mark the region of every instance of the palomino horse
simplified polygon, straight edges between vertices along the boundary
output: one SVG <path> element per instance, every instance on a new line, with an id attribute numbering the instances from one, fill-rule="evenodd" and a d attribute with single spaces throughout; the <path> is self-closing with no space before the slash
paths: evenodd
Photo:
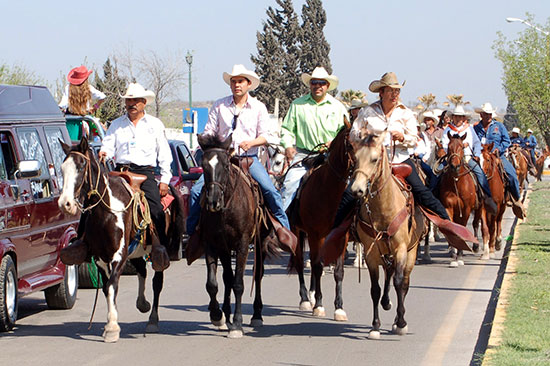
<path id="1" fill-rule="evenodd" d="M 103 291 L 106 297 L 108 310 L 107 317 L 108 321 L 104 329 L 103 337 L 105 342 L 116 342 L 119 338 L 120 331 L 116 301 L 119 279 L 128 258 L 136 268 L 139 285 L 136 306 L 142 313 L 148 312 L 152 307 L 145 297 L 146 264 L 143 258 L 151 249 L 152 242 L 156 241 L 154 245 L 160 245 L 156 232 L 144 229 L 146 247 L 140 244 L 132 245 L 136 235 L 135 221 L 140 219 L 134 215 L 139 211 L 134 205 L 139 198 L 131 194 L 125 186 L 122 178 L 109 176 L 104 166 L 98 162 L 84 137 L 78 146 L 70 147 L 62 143 L 63 149 L 67 155 L 62 165 L 63 179 L 63 191 L 59 201 L 60 208 L 73 215 L 80 211 L 88 213 L 82 238 L 86 244 L 90 255 L 95 257 L 104 281 Z M 154 302 L 145 332 L 159 332 L 158 310 L 159 299 L 163 284 L 163 271 L 156 271 L 153 280 Z M 183 231 L 170 236 L 169 248 L 175 245 L 179 247 L 179 243 L 173 242 L 175 238 L 181 242 Z M 177 199 L 172 207 L 172 212 L 182 219 L 182 209 Z M 175 226 L 182 228 L 181 224 Z"/>
<path id="2" fill-rule="evenodd" d="M 384 310 L 389 310 L 391 306 L 389 295 L 389 284 L 392 277 L 398 300 L 397 313 L 392 329 L 396 334 L 405 335 L 408 329 L 404 316 L 405 310 L 405 298 L 409 288 L 410 274 L 415 264 L 417 247 L 421 237 L 427 233 L 427 221 L 418 206 L 414 205 L 411 192 L 407 192 L 404 185 L 393 176 L 388 154 L 383 144 L 386 132 L 383 132 L 380 136 L 368 135 L 362 140 L 355 154 L 356 164 L 353 183 L 351 187 L 352 192 L 362 200 L 357 218 L 357 231 L 364 248 L 366 260 L 371 280 L 371 295 L 374 315 L 369 338 L 376 339 L 380 337 L 380 323 L 378 307 L 381 291 L 379 283 L 379 266 L 383 267 L 385 275 L 385 284 L 381 303 Z"/>
<path id="3" fill-rule="evenodd" d="M 228 338 L 239 338 L 243 336 L 241 303 L 244 290 L 244 275 L 249 249 L 249 244 L 255 241 L 254 282 L 256 289 L 254 304 L 254 314 L 251 322 L 251 326 L 259 326 L 263 324 L 262 316 L 261 281 L 264 271 L 264 258 L 278 255 L 278 243 L 271 226 L 267 227 L 260 222 L 259 192 L 255 192 L 255 182 L 236 166 L 230 162 L 230 147 L 232 140 L 231 135 L 223 142 L 216 137 L 199 135 L 198 141 L 204 153 L 202 163 L 204 173 L 204 194 L 200 217 L 200 241 L 205 249 L 207 270 L 207 281 L 206 288 L 210 298 L 209 309 L 211 323 L 221 329 L 229 329 Z M 218 286 L 216 277 L 218 257 L 223 267 L 224 301 L 221 311 L 217 299 Z M 231 323 L 231 289 L 235 296 L 235 311 Z M 236 253 L 236 267 L 234 276 L 231 261 L 232 250 Z"/>
<path id="4" fill-rule="evenodd" d="M 509 151 L 511 158 L 512 164 L 515 168 L 518 179 L 520 186 L 520 190 L 523 190 L 525 182 L 528 176 L 528 163 L 527 158 L 524 154 L 522 150 L 521 146 L 515 145 L 510 146 Z"/>
<path id="5" fill-rule="evenodd" d="M 289 266 L 296 269 L 299 278 L 300 310 L 311 311 L 312 307 L 304 277 L 303 247 L 306 233 L 310 250 L 310 256 L 312 272 L 310 284 L 310 291 L 314 292 L 315 302 L 313 309 L 313 316 L 325 316 L 325 310 L 322 303 L 321 278 L 323 267 L 321 260 L 321 248 L 333 225 L 339 203 L 347 185 L 347 181 L 353 162 L 352 151 L 353 149 L 348 140 L 350 125 L 346 119 L 345 124 L 331 143 L 329 149 L 329 156 L 325 163 L 314 169 L 302 188 L 299 199 L 290 206 L 288 211 L 291 227 L 298 238 L 299 243 L 297 247 L 295 256 L 292 256 Z M 340 321 L 347 321 L 347 315 L 343 309 L 342 290 L 342 284 L 344 272 L 343 263 L 344 251 L 337 261 L 334 270 L 334 278 L 336 283 L 335 308 L 334 319 Z"/>
<path id="6" fill-rule="evenodd" d="M 505 182 L 503 169 L 501 166 L 500 157 L 493 150 L 494 143 L 483 145 L 481 161 L 481 165 L 487 177 L 493 199 L 497 207 L 497 215 L 486 214 L 489 237 L 489 246 L 485 245 L 482 259 L 494 258 L 494 252 L 501 249 L 501 225 L 503 216 L 506 209 Z M 477 227 L 479 223 L 481 210 L 477 210 L 475 215 L 473 224 L 475 233 L 477 233 Z"/>
<path id="7" fill-rule="evenodd" d="M 479 216 L 481 220 L 484 249 L 488 244 L 489 235 L 486 220 L 485 208 L 482 203 L 478 199 L 475 179 L 472 172 L 465 160 L 463 140 L 467 137 L 467 133 L 460 137 L 457 135 L 452 136 L 448 133 L 449 141 L 446 157 L 446 165 L 441 176 L 440 189 L 440 201 L 446 209 L 451 220 L 452 221 L 461 225 L 466 226 L 472 212 L 480 209 Z M 463 251 L 458 249 L 456 253 L 454 247 L 450 267 L 456 267 L 465 263 L 462 261 Z"/>

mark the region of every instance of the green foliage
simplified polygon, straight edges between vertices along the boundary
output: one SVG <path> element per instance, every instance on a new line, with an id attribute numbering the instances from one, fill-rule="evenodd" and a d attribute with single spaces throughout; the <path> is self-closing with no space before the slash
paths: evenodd
<path id="1" fill-rule="evenodd" d="M 503 85 L 510 104 L 514 107 L 518 114 L 519 126 L 523 129 L 531 128 L 536 131 L 540 131 L 546 141 L 547 145 L 550 144 L 550 37 L 527 25 L 516 40 L 509 40 L 499 31 L 498 37 L 493 46 L 497 58 L 503 63 Z M 527 14 L 527 22 L 550 33 L 550 17 L 544 27 L 535 23 L 532 15 Z"/>
<path id="2" fill-rule="evenodd" d="M 302 8 L 302 49 L 302 53 L 300 61 L 300 69 L 302 73 L 311 73 L 316 67 L 321 66 L 325 68 L 329 74 L 332 74 L 332 68 L 329 56 L 330 46 L 325 38 L 323 30 L 327 21 L 326 13 L 323 8 L 321 0 L 307 0 Z"/>
<path id="3" fill-rule="evenodd" d="M 342 102 L 348 106 L 351 105 L 352 100 L 357 99 L 363 101 L 365 97 L 365 93 L 359 90 L 347 89 L 349 90 L 345 90 L 340 93 L 340 98 L 339 98 Z"/>
<path id="4" fill-rule="evenodd" d="M 0 84 L 19 85 L 44 85 L 45 81 L 41 78 L 36 75 L 33 71 L 28 70 L 25 66 L 21 65 L 14 65 L 10 66 L 6 64 L 0 64 Z"/>
<path id="5" fill-rule="evenodd" d="M 103 122 L 109 123 L 113 120 L 119 117 L 125 113 L 125 106 L 124 102 L 120 96 L 124 94 L 126 90 L 128 82 L 124 77 L 120 76 L 116 64 L 112 65 L 110 60 L 108 57 L 103 66 L 103 78 L 99 76 L 97 72 L 95 74 L 94 83 L 96 88 L 106 94 L 106 99 L 96 113 L 96 115 Z"/>

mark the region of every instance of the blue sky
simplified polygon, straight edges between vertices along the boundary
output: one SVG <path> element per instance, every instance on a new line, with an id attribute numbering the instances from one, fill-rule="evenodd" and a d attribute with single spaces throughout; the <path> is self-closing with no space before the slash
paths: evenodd
<path id="1" fill-rule="evenodd" d="M 223 71 L 230 71 L 234 63 L 243 63 L 251 69 L 250 53 L 256 53 L 256 32 L 261 29 L 267 7 L 276 5 L 275 0 L 195 1 L 113 1 L 97 0 L 93 2 L 21 0 L 5 2 L 2 6 L 2 31 L 0 35 L 0 63 L 21 63 L 53 84 L 58 77 L 86 60 L 88 67 L 100 67 L 109 55 L 130 42 L 135 51 L 153 50 L 159 53 L 178 50 L 194 52 L 193 77 L 193 100 L 213 100 L 229 94 L 229 89 L 221 77 Z M 387 71 L 394 71 L 400 80 L 407 80 L 401 96 L 405 103 L 413 102 L 420 95 L 431 92 L 443 103 L 447 94 L 461 94 L 475 106 L 488 100 L 500 108 L 506 107 L 506 98 L 501 85 L 502 69 L 491 47 L 499 30 L 511 39 L 526 28 L 522 23 L 505 23 L 506 16 L 524 18 L 526 12 L 534 14 L 537 23 L 545 23 L 550 16 L 550 0 L 494 1 L 366 1 L 324 0 L 328 19 L 324 34 L 332 47 L 330 54 L 335 75 L 340 78 L 339 90 L 351 89 L 368 90 L 369 83 Z M 294 0 L 295 8 L 299 13 L 304 0 Z M 187 88 L 182 88 L 181 99 L 187 100 Z M 367 91 L 368 101 L 374 101 L 377 96 Z"/>

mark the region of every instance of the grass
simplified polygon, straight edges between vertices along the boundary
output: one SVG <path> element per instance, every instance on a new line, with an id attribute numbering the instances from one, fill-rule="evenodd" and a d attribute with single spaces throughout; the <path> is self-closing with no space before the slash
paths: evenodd
<path id="1" fill-rule="evenodd" d="M 529 196 L 528 217 L 527 221 L 518 226 L 516 233 L 517 248 L 512 248 L 518 258 L 516 270 L 516 274 L 512 276 L 505 321 L 504 321 L 500 344 L 484 365 L 550 365 L 550 208 L 550 182 L 538 182 L 533 185 L 533 190 Z"/>

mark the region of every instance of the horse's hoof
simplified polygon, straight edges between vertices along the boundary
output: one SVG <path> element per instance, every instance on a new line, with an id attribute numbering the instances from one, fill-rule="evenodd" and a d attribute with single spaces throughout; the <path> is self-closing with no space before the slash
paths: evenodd
<path id="1" fill-rule="evenodd" d="M 475 243 L 474 243 L 472 247 L 474 253 L 477 253 L 478 252 L 480 247 L 479 244 Z"/>
<path id="2" fill-rule="evenodd" d="M 136 307 L 141 313 L 145 313 L 149 312 L 151 308 L 151 304 L 145 299 L 144 298 L 141 302 L 139 298 L 137 301 L 136 299 Z"/>
<path id="3" fill-rule="evenodd" d="M 221 327 L 226 324 L 225 314 L 222 313 L 222 316 L 220 320 L 212 320 L 211 318 L 211 322 L 214 326 L 218 327 Z"/>
<path id="4" fill-rule="evenodd" d="M 371 339 L 376 340 L 380 339 L 380 332 L 376 330 L 371 330 L 368 335 L 368 339 Z"/>
<path id="5" fill-rule="evenodd" d="M 394 324 L 392 327 L 392 332 L 395 334 L 402 336 L 407 334 L 408 330 L 408 326 L 406 325 L 405 327 L 401 328 Z"/>
<path id="6" fill-rule="evenodd" d="M 243 336 L 243 331 L 238 329 L 234 329 L 234 330 L 229 331 L 228 336 L 228 338 L 232 339 L 236 339 L 244 337 Z"/>
<path id="7" fill-rule="evenodd" d="M 334 320 L 337 321 L 348 321 L 348 318 L 346 312 L 342 309 L 336 309 L 334 313 Z"/>
<path id="8" fill-rule="evenodd" d="M 485 260 L 490 259 L 490 255 L 491 254 L 487 253 L 484 252 L 480 258 L 481 260 Z"/>
<path id="9" fill-rule="evenodd" d="M 263 325 L 263 320 L 261 319 L 251 319 L 250 326 L 255 328 L 258 327 L 262 327 Z"/>
<path id="10" fill-rule="evenodd" d="M 489 255 L 489 259 L 494 259 L 495 257 L 495 253 L 494 252 L 490 252 Z"/>
<path id="11" fill-rule="evenodd" d="M 386 311 L 389 311 L 392 307 L 392 303 L 390 300 L 387 304 L 383 303 L 381 304 L 383 309 Z"/>
<path id="12" fill-rule="evenodd" d="M 451 261 L 449 265 L 450 268 L 457 268 L 459 265 L 457 261 Z"/>
<path id="13" fill-rule="evenodd" d="M 462 260 L 457 260 L 458 265 L 460 266 L 464 266 L 464 261 Z"/>
<path id="14" fill-rule="evenodd" d="M 105 344 L 106 343 L 114 343 L 118 341 L 119 340 L 120 332 L 121 331 L 104 331 L 103 336 Z"/>
<path id="15" fill-rule="evenodd" d="M 433 262 L 433 261 L 430 255 L 423 255 L 422 258 L 422 263 L 428 264 L 432 264 Z"/>
<path id="16" fill-rule="evenodd" d="M 324 307 L 320 306 L 321 307 L 314 308 L 313 311 L 313 316 L 318 317 L 325 317 L 326 315 L 326 313 Z"/>
<path id="17" fill-rule="evenodd" d="M 306 260 L 305 264 L 305 268 L 311 268 L 311 260 L 309 259 L 307 260 Z"/>
<path id="18" fill-rule="evenodd" d="M 145 333 L 159 333 L 159 327 L 158 323 L 155 323 L 149 322 L 146 327 Z"/>
<path id="19" fill-rule="evenodd" d="M 308 312 L 312 311 L 312 305 L 310 301 L 304 301 L 300 303 L 299 308 L 302 311 L 308 311 Z"/>

